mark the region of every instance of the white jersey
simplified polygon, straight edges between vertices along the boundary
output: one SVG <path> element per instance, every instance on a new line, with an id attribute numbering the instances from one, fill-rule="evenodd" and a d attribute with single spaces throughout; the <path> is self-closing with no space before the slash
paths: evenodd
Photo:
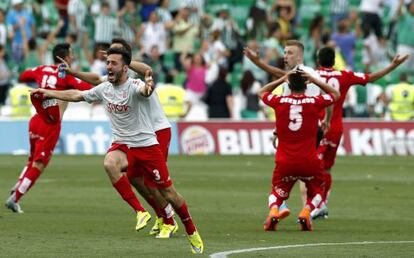
<path id="1" fill-rule="evenodd" d="M 168 120 L 164 112 L 158 96 L 155 90 L 149 99 L 151 107 L 151 114 L 150 112 L 151 119 L 155 132 L 156 132 L 163 129 L 170 128 L 171 128 L 171 125 Z M 102 76 L 100 81 L 107 81 L 107 76 Z M 133 71 L 128 69 L 130 75 L 130 70 L 131 72 Z"/>
<path id="2" fill-rule="evenodd" d="M 129 147 L 144 147 L 154 145 L 158 143 L 156 137 L 150 114 L 152 113 L 150 102 L 150 98 L 143 97 L 140 93 L 140 88 L 144 87 L 145 83 L 141 80 L 128 78 L 126 82 L 122 85 L 114 86 L 109 82 L 104 82 L 93 88 L 87 91 L 82 91 L 83 99 L 89 103 L 99 101 L 105 106 L 105 110 L 110 120 L 114 141 L 115 143 L 125 144 Z"/>
<path id="3" fill-rule="evenodd" d="M 312 83 L 311 84 L 307 84 L 307 87 L 305 91 L 305 95 L 310 97 L 315 96 L 321 95 L 321 89 L 316 85 Z M 301 64 L 296 67 L 308 73 L 312 76 L 323 81 L 321 77 L 313 68 Z M 291 94 L 291 91 L 287 83 L 283 83 L 283 96 L 286 96 Z"/>

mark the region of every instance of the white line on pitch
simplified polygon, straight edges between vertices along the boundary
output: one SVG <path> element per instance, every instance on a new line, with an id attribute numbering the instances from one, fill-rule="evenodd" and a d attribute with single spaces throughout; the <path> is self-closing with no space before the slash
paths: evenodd
<path id="1" fill-rule="evenodd" d="M 359 245 L 382 244 L 410 244 L 414 243 L 414 241 L 376 241 L 378 242 L 372 241 L 366 241 L 362 242 L 355 242 L 333 243 L 323 243 L 305 244 L 289 245 L 281 246 L 263 247 L 257 248 L 243 249 L 226 251 L 224 252 L 214 253 L 209 256 L 212 258 L 225 258 L 229 255 L 241 253 L 253 252 L 258 251 L 262 251 L 280 249 L 296 248 L 307 247 L 324 246 L 347 245 Z"/>

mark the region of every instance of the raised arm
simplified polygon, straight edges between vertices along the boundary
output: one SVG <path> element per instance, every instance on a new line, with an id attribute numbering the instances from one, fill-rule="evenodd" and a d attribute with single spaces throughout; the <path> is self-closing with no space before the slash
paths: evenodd
<path id="1" fill-rule="evenodd" d="M 263 96 L 266 92 L 270 92 L 270 93 L 279 86 L 285 82 L 287 82 L 288 76 L 288 74 L 286 74 L 284 75 L 278 79 L 274 81 L 267 84 L 261 88 L 258 92 L 258 95 L 261 99 Z"/>
<path id="2" fill-rule="evenodd" d="M 87 72 L 77 71 L 73 70 L 63 58 L 59 57 L 57 57 L 60 61 L 66 65 L 65 69 L 66 73 L 71 75 L 77 78 L 90 84 L 95 86 L 101 83 L 102 83 L 101 77 L 97 74 L 91 72 Z"/>
<path id="3" fill-rule="evenodd" d="M 390 64 L 386 67 L 378 71 L 369 74 L 369 82 L 372 82 L 377 80 L 381 78 L 386 75 L 392 71 L 408 59 L 410 55 L 408 54 L 401 57 L 398 55 L 396 55 Z"/>
<path id="4" fill-rule="evenodd" d="M 76 90 L 69 90 L 61 91 L 53 90 L 49 90 L 41 88 L 36 88 L 38 89 L 33 89 L 29 90 L 32 96 L 35 93 L 41 93 L 46 97 L 57 99 L 65 101 L 74 102 L 84 101 L 83 94 L 82 96 L 82 91 Z"/>
<path id="5" fill-rule="evenodd" d="M 334 97 L 335 101 L 336 101 L 339 99 L 340 95 L 339 91 L 338 91 L 327 83 L 319 79 L 314 77 L 308 73 L 302 70 L 299 70 L 299 71 L 303 77 L 307 78 L 307 84 L 312 83 L 313 83 L 319 87 L 323 92 L 327 93 L 331 93 Z"/>
<path id="6" fill-rule="evenodd" d="M 245 56 L 257 66 L 268 73 L 277 78 L 279 78 L 285 75 L 286 73 L 285 71 L 276 67 L 274 67 L 260 60 L 258 52 L 251 49 L 247 47 L 245 47 L 243 52 Z"/>
<path id="7" fill-rule="evenodd" d="M 144 75 L 146 74 L 146 71 L 150 71 L 152 74 L 152 68 L 148 65 L 142 62 L 135 61 L 131 61 L 130 66 L 129 64 L 130 69 L 139 74 Z"/>
<path id="8" fill-rule="evenodd" d="M 147 97 L 149 97 L 152 93 L 154 90 L 154 82 L 152 76 L 152 71 L 148 70 L 145 73 L 145 83 L 144 87 L 141 87 L 139 92 L 142 96 Z"/>

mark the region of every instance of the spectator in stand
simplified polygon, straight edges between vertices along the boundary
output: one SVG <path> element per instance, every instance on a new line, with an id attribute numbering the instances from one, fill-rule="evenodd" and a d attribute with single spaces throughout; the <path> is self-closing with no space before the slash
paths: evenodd
<path id="1" fill-rule="evenodd" d="M 81 44 L 82 48 L 84 48 L 88 47 L 88 44 L 89 38 L 87 34 L 87 30 L 85 22 L 86 16 L 88 11 L 87 7 L 83 1 L 81 0 L 69 0 L 68 5 L 69 25 L 69 29 L 70 33 L 76 33 L 77 37 L 78 43 Z M 74 45 L 74 49 L 76 48 Z"/>
<path id="2" fill-rule="evenodd" d="M 10 84 L 11 75 L 4 57 L 5 57 L 5 48 L 4 46 L 0 44 L 0 115 L 1 113 L 1 108 L 5 103 L 6 98 Z"/>
<path id="3" fill-rule="evenodd" d="M 322 37 L 324 26 L 324 17 L 321 15 L 316 15 L 312 20 L 309 26 L 309 38 L 311 42 L 310 43 L 313 48 L 315 52 L 321 47 L 322 43 Z"/>
<path id="4" fill-rule="evenodd" d="M 144 22 L 148 21 L 151 13 L 155 11 L 157 7 L 157 4 L 158 0 L 142 0 L 141 3 L 140 13 L 141 19 Z"/>
<path id="5" fill-rule="evenodd" d="M 397 13 L 398 22 L 397 27 L 398 25 L 397 50 L 398 54 L 402 55 L 406 54 L 410 54 L 410 57 L 407 63 L 403 67 L 412 74 L 414 74 L 414 1 L 412 0 L 406 5 L 407 9 L 405 13 L 403 11 L 404 0 L 400 0 L 400 2 Z"/>
<path id="6" fill-rule="evenodd" d="M 229 71 L 232 71 L 234 64 L 241 61 L 243 57 L 242 56 L 242 48 L 244 44 L 241 41 L 239 30 L 237 23 L 230 15 L 229 7 L 227 5 L 223 5 L 217 12 L 217 17 L 214 19 L 210 29 L 213 31 L 217 30 L 221 31 L 221 35 L 222 41 L 226 47 L 230 51 L 229 64 Z"/>
<path id="7" fill-rule="evenodd" d="M 267 0 L 256 0 L 250 8 L 248 17 L 249 17 L 246 22 L 246 24 L 247 32 L 250 38 L 255 38 L 259 40 L 263 40 L 267 35 L 266 35 L 268 31 L 268 22 L 269 18 L 267 14 Z"/>
<path id="8" fill-rule="evenodd" d="M 24 44 L 22 32 L 24 30 L 26 38 L 29 39 L 35 36 L 35 29 L 34 18 L 32 12 L 26 8 L 24 6 L 23 0 L 12 0 L 11 3 L 12 7 L 7 14 L 6 19 L 7 26 L 11 28 L 12 42 L 12 58 L 18 67 L 23 64 L 24 58 Z"/>
<path id="9" fill-rule="evenodd" d="M 161 59 L 161 56 L 157 45 L 153 45 L 151 48 L 150 55 L 144 55 L 144 63 L 148 64 L 152 69 L 153 71 L 153 78 L 156 83 L 164 82 L 168 81 L 172 81 L 172 74 L 164 64 Z"/>
<path id="10" fill-rule="evenodd" d="M 202 97 L 205 93 L 207 89 L 205 81 L 206 74 L 207 70 L 207 66 L 202 56 L 198 53 L 193 55 L 187 55 L 183 54 L 181 59 L 183 66 L 186 71 L 187 75 L 187 79 L 185 84 L 185 88 L 187 92 L 186 94 L 189 96 L 189 100 L 193 103 L 199 103 Z"/>
<path id="11" fill-rule="evenodd" d="M 111 11 L 108 2 L 103 2 L 101 5 L 100 11 L 99 15 L 95 18 L 95 31 L 94 36 L 95 44 L 108 44 L 109 47 L 109 45 L 116 32 L 118 27 L 119 27 L 117 19 L 111 15 Z"/>
<path id="12" fill-rule="evenodd" d="M 169 8 L 170 0 L 160 0 L 158 8 L 157 7 L 156 11 L 158 15 L 160 23 L 161 22 L 165 25 L 166 29 L 171 30 L 174 25 L 173 17 L 172 16 L 169 10 Z"/>
<path id="13" fill-rule="evenodd" d="M 204 14 L 204 10 L 205 0 L 182 0 L 182 6 L 189 8 L 190 12 L 190 22 L 192 22 L 194 24 L 199 24 Z"/>
<path id="14" fill-rule="evenodd" d="M 291 0 L 279 0 L 274 2 L 272 6 L 271 11 L 273 18 L 275 14 L 276 16 L 274 20 L 279 23 L 281 30 L 282 36 L 284 41 L 292 38 L 294 34 L 294 19 L 296 15 L 296 6 L 295 1 Z"/>
<path id="15" fill-rule="evenodd" d="M 134 0 L 126 0 L 124 7 L 121 8 L 117 14 L 119 20 L 119 24 L 121 33 L 121 37 L 127 41 L 131 46 L 136 46 L 135 41 L 137 32 L 136 30 L 141 22 L 138 12 L 136 8 L 136 4 Z"/>
<path id="16" fill-rule="evenodd" d="M 207 104 L 208 108 L 208 118 L 234 118 L 233 108 L 234 106 L 234 102 L 232 92 L 232 88 L 230 84 L 226 81 L 227 71 L 224 67 L 220 67 L 219 71 L 219 75 L 218 77 L 207 90 L 206 94 L 203 100 Z"/>
<path id="17" fill-rule="evenodd" d="M 361 17 L 361 27 L 363 28 L 368 27 L 372 29 L 375 33 L 375 35 L 379 38 L 383 36 L 382 27 L 381 14 L 382 16 L 382 7 L 385 1 L 383 0 L 362 0 L 360 4 L 359 9 Z"/>
<path id="18" fill-rule="evenodd" d="M 340 21 L 349 17 L 349 7 L 350 5 L 349 0 L 331 0 L 330 3 L 329 10 L 330 8 L 330 22 L 331 28 L 334 32 L 337 30 L 339 21 Z"/>
<path id="19" fill-rule="evenodd" d="M 68 4 L 69 0 L 54 0 L 54 4 L 59 15 L 59 18 L 64 21 L 64 25 L 60 31 L 58 35 L 59 38 L 64 38 L 66 37 L 69 25 L 68 6 Z"/>
<path id="20" fill-rule="evenodd" d="M 270 51 L 272 56 L 276 59 L 283 56 L 284 49 L 281 45 L 282 40 L 282 36 L 279 24 L 275 22 L 274 22 L 269 25 L 268 37 L 267 35 L 267 37 L 263 43 L 263 47 L 264 47 L 266 51 Z"/>
<path id="21" fill-rule="evenodd" d="M 110 44 L 100 43 L 95 43 L 93 55 L 93 59 L 89 61 L 91 62 L 90 72 L 97 74 L 100 76 L 104 76 L 107 75 L 106 60 L 106 56 L 105 51 L 109 48 Z"/>
<path id="22" fill-rule="evenodd" d="M 35 19 L 35 22 L 37 26 L 37 34 L 44 35 L 49 33 L 57 22 L 58 22 L 59 18 L 59 16 L 54 4 L 52 1 L 39 0 L 35 0 L 37 1 L 32 2 L 32 8 Z"/>
<path id="23" fill-rule="evenodd" d="M 260 105 L 259 100 L 258 93 L 261 88 L 261 84 L 255 78 L 251 71 L 247 70 L 243 74 L 241 81 L 240 86 L 242 92 L 241 117 L 251 119 L 256 119 L 260 116 L 258 115 L 259 111 L 264 111 L 263 106 Z"/>
<path id="24" fill-rule="evenodd" d="M 158 17 L 157 12 L 153 11 L 149 16 L 148 22 L 143 23 L 137 37 L 139 40 L 140 48 L 143 55 L 147 57 L 151 55 L 151 50 L 153 46 L 157 46 L 160 55 L 162 60 L 164 54 L 167 50 L 168 38 L 168 33 L 163 23 L 159 21 Z"/>
<path id="25" fill-rule="evenodd" d="M 385 37 L 378 38 L 374 33 L 370 33 L 364 40 L 363 59 L 362 61 L 365 66 L 365 72 L 369 74 L 369 71 L 381 69 L 387 66 L 392 56 L 389 50 L 388 51 L 387 41 Z"/>
<path id="26" fill-rule="evenodd" d="M 180 71 L 181 69 L 180 57 L 182 53 L 186 53 L 193 54 L 195 51 L 195 47 L 194 43 L 199 33 L 199 29 L 197 24 L 190 23 L 189 17 L 190 13 L 190 8 L 184 7 L 178 11 L 173 29 L 173 37 L 172 39 L 173 43 L 172 47 L 175 54 L 175 68 Z"/>
<path id="27" fill-rule="evenodd" d="M 347 66 L 353 69 L 354 65 L 354 51 L 356 43 L 356 36 L 349 29 L 349 19 L 344 19 L 339 22 L 337 33 L 336 31 L 332 36 L 332 39 L 340 49 L 343 56 L 347 64 Z"/>
<path id="28" fill-rule="evenodd" d="M 5 22 L 5 14 L 3 10 L 1 8 L 0 10 L 0 45 L 5 46 L 6 46 L 8 36 L 6 23 Z"/>

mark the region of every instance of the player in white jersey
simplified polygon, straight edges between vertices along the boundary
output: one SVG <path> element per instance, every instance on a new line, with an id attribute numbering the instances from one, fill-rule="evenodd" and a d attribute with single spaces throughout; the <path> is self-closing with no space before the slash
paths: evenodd
<path id="1" fill-rule="evenodd" d="M 156 235 L 157 238 L 169 238 L 178 230 L 178 226 L 175 222 L 171 206 L 155 188 L 152 192 L 145 184 L 142 172 L 140 176 L 136 177 L 131 183 L 141 195 L 154 210 L 157 217 L 154 224 L 149 233 L 151 235 Z M 168 157 L 168 153 L 171 137 L 171 125 L 166 117 L 156 92 L 150 96 L 151 116 L 155 132 L 166 161 Z M 65 72 L 74 76 L 95 86 L 107 81 L 107 76 L 102 76 L 89 72 L 84 72 L 72 70 L 68 65 Z M 111 156 L 114 155 L 120 158 L 122 166 L 120 171 L 126 171 L 128 163 L 126 157 L 127 147 L 114 143 L 108 153 L 112 152 Z M 146 71 L 152 71 L 151 67 L 141 62 L 131 61 L 130 68 L 127 73 L 131 78 L 136 73 L 144 75 Z M 110 48 L 122 48 L 131 54 L 131 47 L 123 38 L 113 38 Z M 114 187 L 121 174 L 108 174 Z M 118 170 L 109 170 L 110 173 L 118 173 Z M 165 214 L 166 209 L 169 213 Z M 121 195 L 122 191 L 118 191 Z M 158 196 L 155 199 L 154 195 Z M 166 208 L 167 204 L 170 207 Z"/>
<path id="2" fill-rule="evenodd" d="M 146 184 L 152 188 L 157 188 L 164 198 L 172 205 L 185 227 L 191 246 L 192 253 L 202 253 L 205 247 L 189 213 L 185 200 L 175 189 L 170 178 L 165 159 L 157 141 L 151 118 L 151 107 L 149 98 L 153 92 L 154 84 L 149 71 L 145 74 L 145 83 L 138 79 L 137 80 L 128 78 L 127 74 L 131 60 L 130 54 L 123 49 L 111 48 L 107 53 L 108 82 L 105 82 L 90 90 L 83 92 L 75 90 L 57 92 L 52 90 L 36 89 L 31 93 L 42 93 L 49 97 L 73 102 L 84 101 L 90 102 L 100 101 L 104 104 L 111 123 L 114 143 L 127 146 L 128 172 L 128 177 L 133 178 L 137 176 L 137 168 L 142 168 Z M 148 221 L 150 217 L 149 213 L 141 206 L 138 212 L 138 225 L 142 221 Z M 118 165 L 118 171 L 122 168 Z"/>

